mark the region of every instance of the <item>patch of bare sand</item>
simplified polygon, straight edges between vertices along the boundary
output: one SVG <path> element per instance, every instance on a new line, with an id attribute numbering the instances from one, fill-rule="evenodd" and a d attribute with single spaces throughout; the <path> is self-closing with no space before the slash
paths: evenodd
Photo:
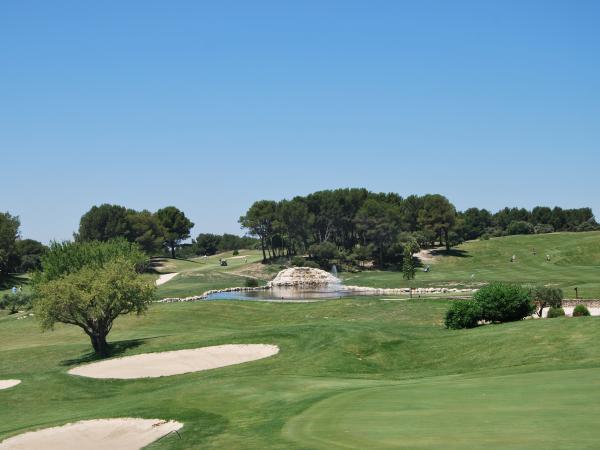
<path id="1" fill-rule="evenodd" d="M 179 274 L 176 271 L 175 273 L 171 273 L 163 274 L 159 275 L 159 278 L 155 281 L 156 286 L 160 286 L 160 285 L 164 284 L 172 279 Z"/>
<path id="2" fill-rule="evenodd" d="M 86 450 L 116 449 L 123 450 L 138 450 L 170 433 L 178 430 L 184 425 L 178 422 L 153 419 L 117 418 L 115 419 L 107 419 L 87 420 L 25 433 L 6 439 L 0 443 L 0 450 L 18 450 L 22 449 L 59 450 L 69 449 Z"/>
<path id="3" fill-rule="evenodd" d="M 7 389 L 15 386 L 21 383 L 21 380 L 11 379 L 7 379 L 5 380 L 0 380 L 0 390 L 5 389 Z"/>
<path id="4" fill-rule="evenodd" d="M 150 353 L 106 360 L 76 367 L 68 371 L 69 374 L 94 378 L 111 379 L 129 379 L 168 376 L 219 368 L 266 358 L 277 354 L 279 350 L 278 346 L 263 344 L 229 344 L 195 349 Z"/>

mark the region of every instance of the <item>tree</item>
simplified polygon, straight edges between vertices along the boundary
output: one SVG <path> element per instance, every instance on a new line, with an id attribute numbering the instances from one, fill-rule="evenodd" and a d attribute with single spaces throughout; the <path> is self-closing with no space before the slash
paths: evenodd
<path id="1" fill-rule="evenodd" d="M 518 221 L 512 221 L 508 226 L 506 230 L 509 235 L 513 235 L 532 234 L 534 233 L 534 226 L 530 223 L 525 221 L 521 221 L 517 220 Z"/>
<path id="2" fill-rule="evenodd" d="M 35 304 L 35 313 L 41 323 L 43 330 L 52 329 L 57 322 L 79 326 L 89 337 L 95 352 L 101 356 L 106 356 L 109 350 L 106 339 L 118 315 L 133 313 L 142 314 L 153 299 L 154 285 L 140 276 L 129 260 L 121 257 L 105 263 L 101 268 L 86 266 L 65 276 L 37 284 L 35 288 L 38 298 Z"/>
<path id="3" fill-rule="evenodd" d="M 254 203 L 249 209 L 245 215 L 240 217 L 239 222 L 242 226 L 244 228 L 248 229 L 251 235 L 257 236 L 260 240 L 261 249 L 263 254 L 263 262 L 267 262 L 266 248 L 273 235 L 273 229 L 276 218 L 276 212 L 277 206 L 276 202 L 267 200 L 262 200 Z"/>
<path id="4" fill-rule="evenodd" d="M 75 237 L 77 241 L 107 241 L 114 238 L 126 236 L 129 229 L 128 212 L 127 208 L 117 205 L 103 204 L 99 206 L 94 206 L 80 218 L 79 230 Z"/>
<path id="5" fill-rule="evenodd" d="M 172 258 L 176 258 L 176 247 L 184 240 L 190 237 L 190 231 L 194 224 L 186 217 L 184 213 L 174 206 L 168 206 L 157 211 L 156 216 L 164 229 L 165 235 L 164 244 L 170 249 Z"/>
<path id="6" fill-rule="evenodd" d="M 419 214 L 419 225 L 427 231 L 433 232 L 440 237 L 440 241 L 445 240 L 446 248 L 449 252 L 451 244 L 449 238 L 449 232 L 455 222 L 456 214 L 455 208 L 446 197 L 438 194 L 431 194 L 424 196 L 423 207 Z"/>
<path id="7" fill-rule="evenodd" d="M 515 284 L 509 284 L 496 282 L 485 286 L 480 289 L 474 294 L 473 299 L 481 308 L 482 314 L 480 318 L 494 322 L 506 322 L 520 320 L 532 313 L 535 308 L 533 302 L 531 290 Z"/>
<path id="8" fill-rule="evenodd" d="M 221 241 L 221 237 L 217 235 L 208 233 L 202 233 L 197 236 L 194 244 L 196 254 L 201 255 L 214 255 L 218 251 Z"/>
<path id="9" fill-rule="evenodd" d="M 141 250 L 137 244 L 127 242 L 124 238 L 120 238 L 104 242 L 97 241 L 83 242 L 52 242 L 48 250 L 41 258 L 42 271 L 35 273 L 33 279 L 34 285 L 53 280 L 77 271 L 85 267 L 100 269 L 105 264 L 115 259 L 126 259 L 139 274 L 145 270 L 148 258 Z"/>
<path id="10" fill-rule="evenodd" d="M 355 221 L 357 229 L 362 235 L 365 242 L 373 243 L 377 257 L 377 261 L 380 266 L 384 266 L 386 250 L 393 244 L 396 237 L 401 231 L 400 212 L 398 206 L 376 199 L 367 199 L 357 213 Z"/>
<path id="11" fill-rule="evenodd" d="M 40 269 L 41 267 L 41 256 L 47 251 L 47 247 L 40 242 L 32 239 L 20 239 L 15 242 L 15 250 L 18 260 L 17 272 L 23 273 Z"/>
<path id="12" fill-rule="evenodd" d="M 337 247 L 333 243 L 329 242 L 325 242 L 318 244 L 313 244 L 309 249 L 309 253 L 312 259 L 319 263 L 322 268 L 329 269 L 332 260 L 337 258 L 339 254 Z"/>
<path id="13" fill-rule="evenodd" d="M 403 278 L 407 280 L 411 280 L 414 279 L 416 272 L 413 256 L 410 246 L 405 246 L 404 254 L 402 266 Z"/>
<path id="14" fill-rule="evenodd" d="M 6 275 L 14 269 L 15 248 L 16 242 L 19 236 L 19 232 L 20 222 L 18 217 L 12 216 L 7 212 L 3 213 L 0 213 L 0 278 Z"/>
<path id="15" fill-rule="evenodd" d="M 536 305 L 537 309 L 537 313 L 539 317 L 542 317 L 542 312 L 545 307 L 560 308 L 562 305 L 562 301 L 564 296 L 563 292 L 560 288 L 540 286 L 533 289 L 533 300 Z"/>
<path id="16" fill-rule="evenodd" d="M 165 239 L 165 231 L 157 217 L 149 211 L 145 210 L 138 212 L 133 210 L 129 210 L 127 216 L 128 229 L 125 236 L 127 240 L 138 244 L 143 251 L 150 255 L 154 254 L 160 250 Z"/>

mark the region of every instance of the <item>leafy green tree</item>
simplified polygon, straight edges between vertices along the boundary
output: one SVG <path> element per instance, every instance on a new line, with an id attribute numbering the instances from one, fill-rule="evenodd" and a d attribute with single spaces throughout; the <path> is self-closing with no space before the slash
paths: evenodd
<path id="1" fill-rule="evenodd" d="M 160 250 L 165 239 L 165 231 L 157 217 L 149 211 L 145 210 L 138 212 L 130 209 L 127 214 L 128 229 L 126 235 L 127 240 L 138 244 L 143 251 L 150 255 L 154 254 Z"/>
<path id="2" fill-rule="evenodd" d="M 0 213 L 0 278 L 4 277 L 10 272 L 14 270 L 15 248 L 19 233 L 20 222 L 18 217 L 10 215 L 7 211 L 4 213 Z"/>
<path id="3" fill-rule="evenodd" d="M 164 230 L 164 234 L 165 238 L 164 243 L 170 249 L 172 258 L 176 258 L 176 250 L 182 241 L 190 237 L 191 228 L 195 225 L 185 215 L 184 213 L 174 206 L 168 206 L 157 211 L 156 215 Z"/>
<path id="4" fill-rule="evenodd" d="M 440 237 L 440 241 L 445 240 L 446 248 L 449 252 L 451 244 L 449 237 L 449 233 L 456 219 L 456 211 L 454 206 L 450 203 L 446 197 L 438 194 L 431 194 L 424 197 L 423 208 L 419 214 L 419 224 L 425 231 L 429 231 L 434 233 Z"/>
<path id="5" fill-rule="evenodd" d="M 263 255 L 263 262 L 267 261 L 266 249 L 274 234 L 274 223 L 276 220 L 277 203 L 273 201 L 266 200 L 262 200 L 254 203 L 249 209 L 245 215 L 240 217 L 239 222 L 243 227 L 249 230 L 250 234 L 258 237 Z"/>
<path id="6" fill-rule="evenodd" d="M 357 229 L 364 237 L 365 241 L 373 244 L 379 265 L 383 266 L 385 262 L 386 249 L 393 244 L 396 237 L 401 232 L 400 223 L 401 225 L 399 207 L 381 200 L 373 199 L 368 199 L 357 213 L 356 220 Z"/>
<path id="7" fill-rule="evenodd" d="M 316 261 L 322 268 L 327 269 L 331 266 L 332 260 L 336 259 L 339 255 L 338 250 L 334 243 L 328 242 L 322 242 L 324 243 L 314 244 L 309 248 L 309 253 L 312 259 Z"/>
<path id="8" fill-rule="evenodd" d="M 196 254 L 201 255 L 212 255 L 216 254 L 218 250 L 221 243 L 221 237 L 215 234 L 207 233 L 202 233 L 197 236 L 194 244 Z"/>
<path id="9" fill-rule="evenodd" d="M 528 222 L 524 221 L 512 221 L 507 228 L 507 232 L 509 235 L 532 234 L 534 233 L 534 228 L 532 224 Z"/>
<path id="10" fill-rule="evenodd" d="M 547 307 L 560 308 L 564 297 L 563 291 L 559 288 L 553 287 L 539 286 L 534 288 L 532 292 L 533 296 L 533 300 L 537 307 L 537 313 L 540 318 L 542 316 L 543 308 Z"/>
<path id="11" fill-rule="evenodd" d="M 34 275 L 33 280 L 35 284 L 57 279 L 86 267 L 97 269 L 103 267 L 106 263 L 115 259 L 125 259 L 138 273 L 142 273 L 146 267 L 148 258 L 141 250 L 137 244 L 127 242 L 124 238 L 103 242 L 98 241 L 80 242 L 52 242 L 47 252 L 42 255 L 41 260 L 42 270 Z"/>
<path id="12" fill-rule="evenodd" d="M 107 356 L 109 349 L 106 339 L 116 318 L 121 315 L 134 312 L 138 314 L 143 313 L 153 298 L 154 285 L 139 275 L 130 260 L 121 257 L 109 261 L 98 267 L 85 266 L 76 271 L 61 277 L 39 283 L 35 287 L 38 298 L 35 303 L 35 313 L 41 323 L 42 329 L 52 329 L 56 322 L 79 326 L 90 339 L 95 352 L 101 356 Z"/>
<path id="13" fill-rule="evenodd" d="M 407 280 L 411 280 L 414 279 L 416 272 L 415 265 L 412 252 L 409 246 L 405 246 L 404 254 L 402 266 L 403 278 Z"/>
<path id="14" fill-rule="evenodd" d="M 128 212 L 127 208 L 117 205 L 107 204 L 103 204 L 99 206 L 94 206 L 80 218 L 79 230 L 75 237 L 77 241 L 106 241 L 120 237 L 126 237 L 129 230 Z"/>
<path id="15" fill-rule="evenodd" d="M 18 258 L 18 263 L 17 272 L 23 273 L 40 269 L 41 267 L 41 256 L 47 251 L 47 247 L 40 242 L 32 239 L 20 239 L 15 242 L 15 252 Z"/>
<path id="16" fill-rule="evenodd" d="M 31 308 L 32 304 L 32 296 L 30 293 L 20 292 L 14 293 L 10 292 L 3 295 L 0 301 L 0 309 L 8 309 L 9 314 L 14 314 L 23 309 L 27 310 Z"/>
<path id="17" fill-rule="evenodd" d="M 525 288 L 519 285 L 495 282 L 485 286 L 480 289 L 474 294 L 473 299 L 481 307 L 482 313 L 482 319 L 497 322 L 504 322 L 520 320 L 529 315 L 534 311 L 535 307 L 533 301 L 533 297 L 530 289 Z"/>

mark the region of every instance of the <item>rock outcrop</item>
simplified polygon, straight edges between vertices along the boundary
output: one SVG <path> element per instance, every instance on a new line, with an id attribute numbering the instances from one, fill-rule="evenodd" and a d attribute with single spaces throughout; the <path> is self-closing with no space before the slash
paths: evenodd
<path id="1" fill-rule="evenodd" d="M 287 287 L 316 286 L 334 285 L 340 284 L 340 280 L 331 274 L 323 270 L 305 267 L 294 267 L 280 271 L 276 277 L 272 281 L 268 283 L 268 287 Z"/>

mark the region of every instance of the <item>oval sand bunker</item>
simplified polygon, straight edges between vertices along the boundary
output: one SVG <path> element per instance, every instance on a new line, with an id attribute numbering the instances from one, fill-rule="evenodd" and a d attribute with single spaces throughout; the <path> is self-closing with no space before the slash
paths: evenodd
<path id="1" fill-rule="evenodd" d="M 5 389 L 7 389 L 15 386 L 21 383 L 21 380 L 11 379 L 7 380 L 0 380 L 0 390 Z"/>
<path id="2" fill-rule="evenodd" d="M 166 421 L 155 419 L 118 418 L 120 419 L 109 419 L 87 420 L 56 427 L 43 429 L 38 431 L 28 432 L 6 439 L 0 443 L 0 450 L 34 449 L 55 450 L 71 449 L 88 450 L 106 449 L 110 448 L 128 450 L 137 450 L 172 432 L 180 429 L 184 425 L 175 421 Z"/>
<path id="3" fill-rule="evenodd" d="M 126 357 L 111 359 L 76 367 L 67 372 L 73 375 L 106 379 L 129 379 L 168 376 L 212 369 L 238 364 L 270 357 L 278 353 L 279 349 L 276 345 L 256 344 L 230 344 L 193 349 L 143 354 Z"/>

